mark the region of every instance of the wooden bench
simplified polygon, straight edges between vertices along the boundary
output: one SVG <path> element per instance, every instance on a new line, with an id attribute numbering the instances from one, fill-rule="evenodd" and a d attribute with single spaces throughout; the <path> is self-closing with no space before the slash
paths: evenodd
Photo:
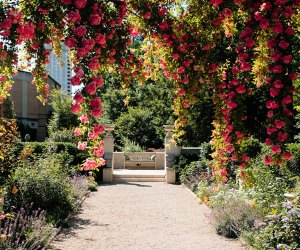
<path id="1" fill-rule="evenodd" d="M 140 152 L 136 152 L 134 153 L 124 153 L 124 169 L 126 169 L 126 167 L 135 167 L 139 169 L 141 169 L 147 167 L 154 167 L 155 170 L 156 168 L 155 160 L 156 156 L 156 153 L 154 152 L 146 152 L 138 153 Z"/>

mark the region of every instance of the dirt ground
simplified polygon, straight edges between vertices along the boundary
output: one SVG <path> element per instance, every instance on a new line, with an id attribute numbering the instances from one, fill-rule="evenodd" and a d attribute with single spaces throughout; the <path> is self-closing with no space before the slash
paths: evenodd
<path id="1" fill-rule="evenodd" d="M 198 204 L 197 200 L 193 195 L 186 187 L 179 185 L 172 185 L 164 183 L 146 183 L 124 183 L 100 186 L 97 192 L 91 193 L 84 202 L 80 210 L 69 222 L 69 228 L 64 229 L 56 238 L 52 245 L 52 249 L 69 250 L 159 250 L 199 250 L 214 249 L 227 250 L 235 250 L 244 249 L 240 243 L 233 240 L 229 240 L 217 235 L 207 216 L 209 210 L 206 206 Z"/>

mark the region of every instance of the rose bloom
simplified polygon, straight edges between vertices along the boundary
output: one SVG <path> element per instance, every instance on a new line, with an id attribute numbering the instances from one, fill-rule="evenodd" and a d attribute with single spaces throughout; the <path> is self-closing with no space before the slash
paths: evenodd
<path id="1" fill-rule="evenodd" d="M 81 123 L 88 123 L 89 121 L 88 116 L 86 114 L 82 114 L 79 119 L 80 119 Z"/>
<path id="2" fill-rule="evenodd" d="M 281 142 L 285 141 L 287 138 L 287 134 L 285 133 L 279 132 L 278 135 L 278 141 Z"/>
<path id="3" fill-rule="evenodd" d="M 94 170 L 98 167 L 98 163 L 96 161 L 89 159 L 83 164 L 83 170 L 88 171 Z"/>
<path id="4" fill-rule="evenodd" d="M 75 3 L 76 8 L 81 9 L 85 7 L 87 3 L 87 0 L 74 0 L 74 5 Z"/>
<path id="5" fill-rule="evenodd" d="M 80 26 L 75 29 L 75 33 L 78 37 L 82 37 L 86 35 L 87 31 L 87 30 L 86 26 L 82 25 Z"/>
<path id="6" fill-rule="evenodd" d="M 93 128 L 93 130 L 94 134 L 98 134 L 96 135 L 103 134 L 105 132 L 105 128 L 103 124 L 95 124 Z"/>
<path id="7" fill-rule="evenodd" d="M 284 40 L 281 40 L 279 44 L 279 47 L 285 50 L 289 47 L 289 43 Z"/>
<path id="8" fill-rule="evenodd" d="M 72 76 L 71 83 L 72 86 L 77 86 L 81 85 L 81 81 L 79 77 L 78 76 L 74 76 L 73 78 Z"/>
<path id="9" fill-rule="evenodd" d="M 77 9 L 75 12 L 73 11 L 70 12 L 68 16 L 68 22 L 72 23 L 76 23 L 81 21 L 81 17 L 79 12 Z"/>
<path id="10" fill-rule="evenodd" d="M 77 137 L 82 135 L 82 132 L 80 128 L 76 127 L 74 130 L 74 135 Z"/>
<path id="11" fill-rule="evenodd" d="M 149 12 L 145 13 L 144 17 L 147 19 L 150 19 L 151 18 L 151 14 L 152 13 Z"/>
<path id="12" fill-rule="evenodd" d="M 272 29 L 274 33 L 282 33 L 283 31 L 283 27 L 282 23 L 278 22 L 274 24 L 273 29 Z"/>
<path id="13" fill-rule="evenodd" d="M 76 39 L 72 37 L 68 37 L 64 40 L 66 41 L 64 42 L 68 48 L 73 48 L 77 43 Z"/>
<path id="14" fill-rule="evenodd" d="M 268 100 L 266 104 L 266 107 L 269 109 L 276 109 L 280 106 L 274 101 L 270 100 Z"/>
<path id="15" fill-rule="evenodd" d="M 282 157 L 285 159 L 289 160 L 293 157 L 291 153 L 287 152 L 285 153 L 284 153 Z"/>
<path id="16" fill-rule="evenodd" d="M 71 111 L 73 114 L 77 114 L 81 112 L 81 108 L 80 104 L 79 104 L 75 103 L 77 104 L 72 104 L 71 107 Z"/>
<path id="17" fill-rule="evenodd" d="M 91 116 L 92 116 L 96 118 L 100 118 L 101 117 L 103 112 L 101 108 L 93 108 L 91 112 Z"/>
<path id="18" fill-rule="evenodd" d="M 96 82 L 91 81 L 93 82 L 91 82 L 86 86 L 85 87 L 86 92 L 90 95 L 94 95 L 96 93 L 97 87 L 95 83 Z"/>
<path id="19" fill-rule="evenodd" d="M 101 146 L 100 148 L 98 147 L 94 147 L 93 152 L 94 155 L 98 157 L 99 157 L 103 156 L 104 152 L 104 150 Z"/>
<path id="20" fill-rule="evenodd" d="M 93 70 L 95 70 L 99 68 L 99 63 L 98 59 L 93 59 L 88 63 L 88 67 Z"/>
<path id="21" fill-rule="evenodd" d="M 95 43 L 94 39 L 87 39 L 83 38 L 82 40 L 82 44 L 85 49 L 88 50 L 92 50 L 94 47 Z"/>
<path id="22" fill-rule="evenodd" d="M 274 164 L 273 160 L 271 156 L 265 156 L 264 163 L 264 164 L 269 165 L 273 165 Z"/>
<path id="23" fill-rule="evenodd" d="M 102 19 L 101 19 L 100 15 L 96 14 L 91 14 L 89 20 L 89 21 L 92 26 L 96 26 L 100 24 Z"/>
<path id="24" fill-rule="evenodd" d="M 101 98 L 99 97 L 92 99 L 89 104 L 91 107 L 99 108 L 101 106 L 102 102 Z"/>
<path id="25" fill-rule="evenodd" d="M 292 55 L 287 55 L 282 58 L 282 62 L 285 64 L 290 64 L 291 63 L 293 59 Z"/>
<path id="26" fill-rule="evenodd" d="M 68 5 L 72 4 L 72 0 L 61 0 L 61 2 L 67 5 Z"/>
<path id="27" fill-rule="evenodd" d="M 220 170 L 220 174 L 223 175 L 227 175 L 228 173 L 226 168 L 224 168 Z"/>
<path id="28" fill-rule="evenodd" d="M 280 92 L 279 89 L 270 88 L 270 95 L 271 97 L 275 97 L 279 95 Z"/>
<path id="29" fill-rule="evenodd" d="M 73 99 L 74 99 L 76 103 L 84 103 L 85 101 L 85 100 L 83 96 L 80 92 L 78 92 L 74 95 Z"/>
<path id="30" fill-rule="evenodd" d="M 81 150 L 85 150 L 87 147 L 87 142 L 83 142 L 79 141 L 77 147 L 77 149 Z"/>

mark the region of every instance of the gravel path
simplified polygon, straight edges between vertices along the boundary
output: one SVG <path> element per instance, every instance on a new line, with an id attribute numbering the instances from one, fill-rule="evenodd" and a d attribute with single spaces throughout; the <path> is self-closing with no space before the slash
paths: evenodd
<path id="1" fill-rule="evenodd" d="M 217 235 L 205 215 L 210 211 L 206 206 L 198 204 L 196 199 L 188 189 L 183 186 L 163 183 L 125 183 L 100 186 L 97 192 L 91 193 L 84 202 L 81 209 L 77 215 L 69 221 L 69 229 L 64 229 L 53 243 L 52 248 L 58 250 L 155 250 L 199 250 L 214 249 L 227 250 L 234 250 L 245 249 L 236 241 L 231 241 Z"/>

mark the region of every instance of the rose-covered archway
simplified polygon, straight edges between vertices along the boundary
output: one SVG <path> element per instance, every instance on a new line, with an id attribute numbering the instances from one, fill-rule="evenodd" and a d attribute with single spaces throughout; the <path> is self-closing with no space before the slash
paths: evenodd
<path id="1" fill-rule="evenodd" d="M 181 128 L 186 123 L 185 114 L 190 105 L 196 102 L 195 93 L 208 90 L 212 95 L 215 106 L 215 118 L 212 144 L 214 148 L 214 175 L 220 180 L 226 182 L 228 177 L 227 166 L 229 161 L 234 161 L 239 168 L 241 176 L 246 178 L 245 170 L 250 158 L 240 148 L 241 143 L 250 136 L 246 129 L 247 117 L 244 106 L 246 97 L 253 94 L 254 90 L 263 86 L 269 91 L 269 97 L 266 103 L 269 125 L 266 129 L 267 138 L 266 142 L 272 150 L 272 155 L 265 156 L 265 164 L 281 165 L 283 161 L 292 158 L 291 154 L 285 150 L 285 144 L 289 139 L 289 130 L 286 126 L 293 115 L 293 82 L 297 79 L 299 67 L 298 51 L 299 47 L 299 0 L 277 0 L 273 1 L 261 0 L 234 0 L 226 1 L 220 0 L 178 1 L 172 0 L 154 1 L 134 0 L 130 1 L 116 0 L 99 1 L 95 0 L 42 0 L 20 1 L 1 1 L 0 6 L 0 83 L 0 102 L 6 98 L 12 83 L 11 78 L 18 66 L 18 50 L 21 44 L 25 49 L 27 59 L 34 59 L 34 83 L 40 94 L 39 99 L 44 103 L 49 92 L 45 80 L 47 73 L 44 66 L 48 63 L 49 52 L 43 47 L 48 43 L 59 54 L 62 40 L 70 50 L 75 74 L 71 81 L 73 86 L 84 84 L 83 89 L 75 94 L 71 110 L 80 116 L 81 125 L 75 129 L 75 135 L 79 137 L 78 147 L 82 149 L 88 148 L 91 156 L 83 166 L 84 170 L 91 170 L 104 165 L 102 136 L 105 127 L 97 121 L 102 115 L 101 100 L 98 94 L 105 83 L 105 75 L 115 72 L 121 75 L 124 86 L 128 86 L 133 79 L 148 79 L 159 67 L 166 76 L 174 80 L 177 86 L 174 102 L 174 109 L 178 117 L 176 122 L 177 136 L 181 136 Z M 148 39 L 148 47 L 142 56 L 137 54 L 131 49 L 132 37 L 141 34 Z M 154 49 L 159 51 L 158 67 L 153 66 L 150 58 Z"/>

